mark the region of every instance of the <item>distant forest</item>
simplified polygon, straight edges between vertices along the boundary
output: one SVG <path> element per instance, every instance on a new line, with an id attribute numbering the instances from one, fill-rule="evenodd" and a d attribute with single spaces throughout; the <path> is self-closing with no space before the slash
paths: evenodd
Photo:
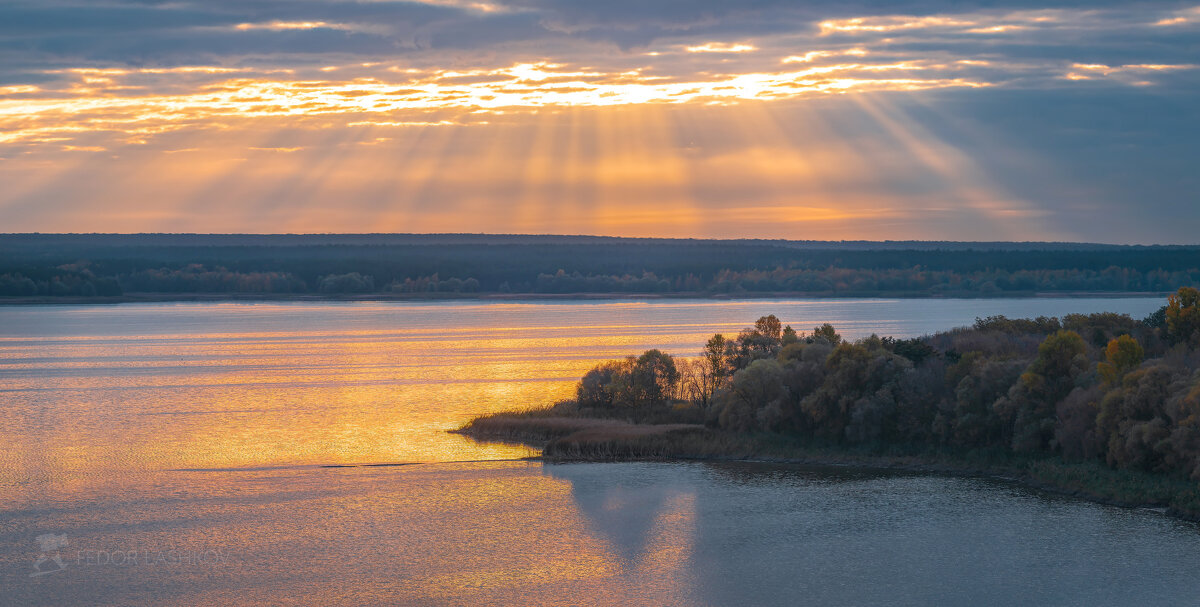
<path id="1" fill-rule="evenodd" d="M 428 297 L 488 294 L 663 294 L 719 295 L 798 294 L 822 296 L 996 296 L 1062 292 L 1169 292 L 1182 285 L 1200 285 L 1200 246 L 1125 246 L 1071 243 L 1007 243 L 632 239 L 577 236 L 438 235 L 223 235 L 167 234 L 111 235 L 0 234 L 0 297 L 114 297 L 133 294 L 179 295 L 212 294 L 279 296 L 286 294 Z"/>

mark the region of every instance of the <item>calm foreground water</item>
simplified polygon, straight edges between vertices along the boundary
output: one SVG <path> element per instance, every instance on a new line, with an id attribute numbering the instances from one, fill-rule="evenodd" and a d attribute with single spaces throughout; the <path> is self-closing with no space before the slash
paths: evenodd
<path id="1" fill-rule="evenodd" d="M 1153 512 L 1111 508 L 1045 495 L 994 481 L 785 466 L 696 463 L 543 465 L 518 459 L 535 453 L 523 447 L 478 444 L 446 432 L 481 412 L 547 404 L 570 394 L 575 380 L 596 361 L 658 347 L 676 354 L 692 355 L 713 331 L 731 333 L 770 312 L 801 330 L 829 321 L 850 338 L 875 333 L 908 337 L 970 323 L 975 317 L 1001 313 L 1013 317 L 1103 311 L 1147 315 L 1163 301 L 1136 299 L 668 301 L 658 302 L 163 304 L 0 308 L 0 604 L 496 604 L 934 604 L 1179 605 L 1200 602 L 1200 529 Z"/>

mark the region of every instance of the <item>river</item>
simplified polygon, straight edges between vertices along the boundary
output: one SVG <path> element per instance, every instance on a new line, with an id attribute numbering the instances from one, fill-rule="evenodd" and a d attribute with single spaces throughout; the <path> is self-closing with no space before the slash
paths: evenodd
<path id="1" fill-rule="evenodd" d="M 1200 595 L 1192 564 L 1200 549 L 1198 528 L 1149 511 L 1116 509 L 1052 496 L 994 481 L 828 468 L 704 463 L 544 464 L 520 459 L 536 453 L 526 447 L 480 444 L 446 432 L 482 412 L 549 404 L 570 394 L 576 379 L 596 361 L 656 348 L 691 356 L 713 332 L 732 333 L 770 312 L 803 331 L 828 321 L 848 337 L 918 335 L 971 323 L 976 316 L 1000 314 L 1015 317 L 1116 310 L 1141 318 L 1164 303 L 1158 298 L 1043 298 L 980 300 L 864 300 L 195 303 L 0 307 L 0 604 L 581 604 L 1183 604 Z"/>

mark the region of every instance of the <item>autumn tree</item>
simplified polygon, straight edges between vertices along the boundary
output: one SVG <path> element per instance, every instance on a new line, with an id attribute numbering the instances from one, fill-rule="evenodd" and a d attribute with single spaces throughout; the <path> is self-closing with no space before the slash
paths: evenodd
<path id="1" fill-rule="evenodd" d="M 1168 412 L 1174 424 L 1168 444 L 1169 448 L 1164 456 L 1165 464 L 1175 469 L 1184 470 L 1193 480 L 1200 480 L 1200 374 L 1195 375 L 1189 388 L 1176 394 L 1168 404 Z"/>
<path id="2" fill-rule="evenodd" d="M 639 357 L 628 357 L 623 360 L 605 362 L 588 371 L 581 380 L 576 389 L 577 401 L 580 405 L 590 407 L 637 406 L 661 404 L 674 398 L 678 394 L 681 375 L 672 356 L 655 349 L 647 351 Z"/>
<path id="3" fill-rule="evenodd" d="M 1056 407 L 1076 386 L 1075 379 L 1091 365 L 1086 358 L 1086 344 L 1077 332 L 1066 330 L 1059 330 L 1046 338 L 1039 347 L 1037 357 L 1021 376 L 1005 398 L 1000 399 L 995 405 L 997 411 L 1004 419 L 1012 424 L 1012 446 L 1015 451 L 1022 452 L 1045 450 L 1053 445 Z"/>
<path id="4" fill-rule="evenodd" d="M 825 323 L 819 327 L 815 328 L 810 338 L 811 339 L 815 340 L 819 339 L 827 341 L 830 345 L 835 346 L 839 345 L 842 340 L 841 336 L 837 333 L 835 328 L 830 323 Z"/>
<path id="5" fill-rule="evenodd" d="M 778 361 L 771 359 L 759 359 L 733 374 L 729 385 L 715 400 L 713 412 L 717 422 L 723 428 L 740 431 L 754 430 L 760 427 L 759 412 L 765 408 L 773 405 L 778 406 L 778 401 L 786 396 L 787 391 L 783 383 L 784 370 Z"/>
<path id="6" fill-rule="evenodd" d="M 799 337 L 796 331 L 789 325 L 784 327 L 781 337 L 781 345 L 785 347 L 799 341 Z"/>
<path id="7" fill-rule="evenodd" d="M 750 363 L 756 360 L 776 357 L 782 347 L 782 339 L 783 333 L 780 322 L 775 315 L 760 317 L 753 326 L 740 332 L 736 340 L 726 343 L 725 355 L 734 370 L 746 368 Z"/>
<path id="8" fill-rule="evenodd" d="M 1168 297 L 1168 304 L 1165 312 L 1168 336 L 1174 343 L 1187 343 L 1192 346 L 1200 346 L 1200 290 L 1189 287 L 1181 287 L 1176 293 Z"/>
<path id="9" fill-rule="evenodd" d="M 1140 365 L 1144 358 L 1144 349 L 1134 338 L 1128 335 L 1122 335 L 1109 341 L 1105 349 L 1105 361 L 1098 364 L 1098 372 L 1105 381 L 1109 383 L 1117 382 L 1129 371 Z"/>
<path id="10" fill-rule="evenodd" d="M 627 377 L 632 367 L 631 362 L 627 359 L 623 361 L 609 361 L 596 366 L 587 372 L 581 380 L 576 389 L 577 401 L 581 406 L 594 407 L 610 407 L 614 405 L 618 396 L 617 389 L 623 383 L 622 376 Z"/>
<path id="11" fill-rule="evenodd" d="M 707 369 L 707 362 L 702 359 L 693 359 L 681 358 L 675 360 L 676 366 L 680 376 L 677 398 L 695 403 L 703 407 L 707 407 L 713 391 L 712 378 Z"/>
<path id="12" fill-rule="evenodd" d="M 1123 379 L 1121 388 L 1107 393 L 1101 402 L 1097 422 L 1098 430 L 1106 443 L 1106 459 L 1110 465 L 1121 468 L 1158 469 L 1163 463 L 1163 443 L 1170 435 L 1170 422 L 1164 405 L 1170 397 L 1174 378 L 1170 369 L 1162 365 L 1132 371 Z"/>
<path id="13" fill-rule="evenodd" d="M 630 374 L 630 382 L 632 389 L 632 400 L 638 404 L 660 404 L 670 399 L 676 392 L 680 376 L 674 361 L 671 356 L 656 349 L 651 349 L 642 354 L 635 362 Z"/>
<path id="14" fill-rule="evenodd" d="M 723 384 L 728 371 L 727 349 L 728 345 L 726 338 L 720 334 L 714 334 L 707 342 L 701 355 L 704 359 L 709 374 L 713 377 L 714 390 L 720 388 Z"/>
<path id="15" fill-rule="evenodd" d="M 755 322 L 755 331 L 760 334 L 775 341 L 780 341 L 782 336 L 782 329 L 780 320 L 774 314 L 762 317 Z"/>

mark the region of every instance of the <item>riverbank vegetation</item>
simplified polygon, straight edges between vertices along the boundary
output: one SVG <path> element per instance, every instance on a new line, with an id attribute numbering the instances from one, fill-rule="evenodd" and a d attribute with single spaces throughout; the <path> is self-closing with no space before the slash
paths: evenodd
<path id="1" fill-rule="evenodd" d="M 1200 283 L 1200 247 L 1094 245 L 1074 243 L 835 242 L 638 239 L 552 236 L 432 235 L 228 235 L 164 234 L 114 235 L 0 234 L 0 298 L 117 297 L 129 294 L 157 294 L 159 298 L 183 298 L 197 294 L 339 297 L 457 297 L 589 294 L 727 296 L 798 294 L 817 296 L 1019 296 L 1044 293 L 1168 292 L 1178 285 Z"/>
<path id="2" fill-rule="evenodd" d="M 1001 474 L 1108 502 L 1165 506 L 1184 516 L 1200 517 L 1200 291 L 1186 286 L 1170 296 L 1164 307 L 1143 321 L 1111 313 L 1033 319 L 981 318 L 971 326 L 910 340 L 873 336 L 850 343 L 827 324 L 802 334 L 767 315 L 735 336 L 714 335 L 694 357 L 674 357 L 657 350 L 595 366 L 580 379 L 575 398 L 548 409 L 487 416 L 470 423 L 463 432 L 478 438 L 543 445 L 545 458 L 621 459 L 653 457 L 734 457 L 870 463 Z"/>

